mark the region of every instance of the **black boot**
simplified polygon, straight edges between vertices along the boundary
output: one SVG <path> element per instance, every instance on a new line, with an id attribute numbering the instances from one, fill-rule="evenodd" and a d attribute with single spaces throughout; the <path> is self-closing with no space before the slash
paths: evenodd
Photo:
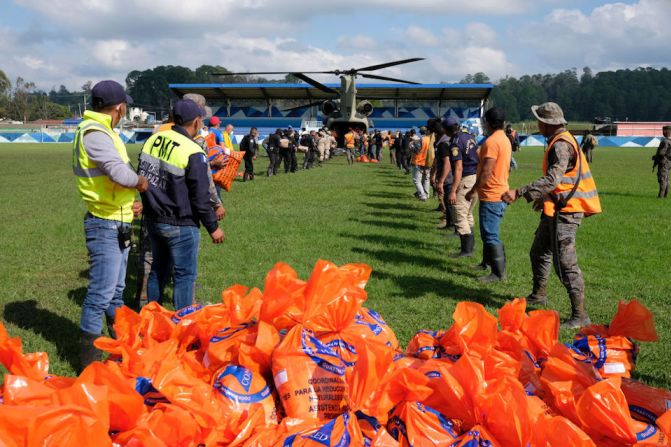
<path id="1" fill-rule="evenodd" d="M 572 309 L 572 314 L 570 319 L 561 324 L 561 329 L 578 329 L 590 325 L 591 321 L 585 309 L 584 300 L 584 292 L 571 293 L 569 297 L 570 298 Z"/>
<path id="2" fill-rule="evenodd" d="M 93 334 L 85 332 L 81 332 L 80 349 L 80 357 L 81 371 L 85 368 L 90 364 L 96 361 L 100 361 L 102 358 L 102 353 L 94 345 L 95 340 L 101 336 L 98 334 Z"/>
<path id="3" fill-rule="evenodd" d="M 110 338 L 117 339 L 116 334 L 113 326 L 115 322 L 115 318 L 111 317 L 110 317 L 106 315 L 106 320 L 108 332 Z"/>
<path id="4" fill-rule="evenodd" d="M 473 267 L 474 270 L 485 271 L 487 270 L 490 264 L 489 253 L 489 251 L 486 244 L 483 244 L 482 255 L 482 262 L 474 266 Z"/>
<path id="5" fill-rule="evenodd" d="M 453 257 L 458 258 L 469 257 L 473 255 L 474 250 L 475 240 L 473 233 L 465 235 L 460 235 L 461 248 L 460 252 Z"/>
<path id="6" fill-rule="evenodd" d="M 485 277 L 480 278 L 480 282 L 488 283 L 506 280 L 506 265 L 505 250 L 503 244 L 497 245 L 488 245 L 487 249 L 489 252 L 489 257 L 491 264 L 492 273 Z"/>

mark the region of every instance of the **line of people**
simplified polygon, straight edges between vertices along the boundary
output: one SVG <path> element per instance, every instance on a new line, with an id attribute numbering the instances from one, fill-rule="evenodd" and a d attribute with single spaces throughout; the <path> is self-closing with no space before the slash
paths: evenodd
<path id="1" fill-rule="evenodd" d="M 460 237 L 461 248 L 455 257 L 468 257 L 474 254 L 475 244 L 473 211 L 478 203 L 479 230 L 482 243 L 482 260 L 475 269 L 491 272 L 479 279 L 486 283 L 506 280 L 506 250 L 500 234 L 501 223 L 508 206 L 522 197 L 533 204 L 533 209 L 542 213 L 530 251 L 533 288 L 527 299 L 527 304 L 539 306 L 548 304 L 547 285 L 552 267 L 567 291 L 571 304 L 571 316 L 563 322 L 563 327 L 575 328 L 590 324 L 585 304 L 585 288 L 583 276 L 578 264 L 576 250 L 576 233 L 584 218 L 601 213 L 601 205 L 586 155 L 571 133 L 565 127 L 567 123 L 559 105 L 551 102 L 531 107 L 537 120 L 539 131 L 547 140 L 542 169 L 544 175 L 532 182 L 516 189 L 509 188 L 509 174 L 513 168 L 513 151 L 519 140 L 505 125 L 505 112 L 497 106 L 486 111 L 483 120 L 486 137 L 479 145 L 474 136 L 461 130 L 458 121 L 452 118 L 432 119 L 420 131 L 421 136 L 410 142 L 410 160 L 417 199 L 424 201 L 431 195 L 431 185 L 439 199 L 442 224 L 439 228 L 451 229 Z"/>

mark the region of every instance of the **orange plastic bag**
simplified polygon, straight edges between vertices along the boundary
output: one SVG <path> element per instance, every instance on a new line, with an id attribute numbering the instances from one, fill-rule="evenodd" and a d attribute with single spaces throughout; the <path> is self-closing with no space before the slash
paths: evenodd
<path id="1" fill-rule="evenodd" d="M 42 380 L 48 373 L 49 362 L 47 354 L 43 352 L 23 355 L 22 350 L 22 343 L 20 338 L 10 338 L 3 324 L 0 322 L 0 362 L 10 373 L 25 376 L 37 380 Z"/>
<path id="2" fill-rule="evenodd" d="M 268 273 L 266 277 L 259 319 L 274 326 L 278 331 L 290 329 L 302 320 L 305 307 L 305 298 L 304 294 L 307 282 L 298 279 L 296 271 L 286 264 L 282 263 L 277 263 Z"/>
<path id="3" fill-rule="evenodd" d="M 259 411 L 263 412 L 265 424 L 277 424 L 277 411 L 271 391 L 264 378 L 248 369 L 238 365 L 228 365 L 214 375 L 213 384 L 214 389 L 218 392 L 221 398 L 234 413 L 245 419 L 252 413 Z"/>
<path id="4" fill-rule="evenodd" d="M 625 396 L 621 390 L 621 379 L 617 376 L 596 383 L 584 391 L 577 403 L 577 414 L 583 429 L 594 438 L 604 437 L 622 444 L 633 444 L 637 442 L 636 428 L 629 412 Z"/>
<path id="5" fill-rule="evenodd" d="M 305 290 L 305 302 L 306 306 L 303 321 L 304 326 L 318 335 L 325 333 L 340 332 L 351 324 L 367 298 L 367 294 L 363 288 L 369 278 L 371 271 L 370 267 L 362 265 L 347 265 L 339 267 L 332 263 L 322 260 L 318 260 L 313 270 Z"/>
<path id="6" fill-rule="evenodd" d="M 223 167 L 213 174 L 213 181 L 218 185 L 225 189 L 227 192 L 230 191 L 232 184 L 235 179 L 245 152 L 243 151 L 233 151 L 228 157 L 225 166 Z"/>
<path id="7" fill-rule="evenodd" d="M 437 411 L 418 402 L 410 401 L 404 401 L 397 405 L 392 412 L 386 428 L 392 437 L 398 441 L 400 446 L 405 447 L 418 446 L 416 447 L 442 445 L 449 445 L 459 437 L 460 424 L 456 421 L 450 420 Z"/>
<path id="8" fill-rule="evenodd" d="M 429 385 L 430 379 L 424 374 L 418 370 L 405 368 L 396 371 L 381 387 L 379 394 L 376 399 L 381 410 L 393 408 L 389 414 L 389 419 L 386 425 L 387 431 L 398 441 L 400 446 L 418 445 L 440 445 L 454 440 L 458 434 L 459 429 L 456 423 L 435 410 L 420 403 L 430 397 L 433 391 Z"/>
<path id="9" fill-rule="evenodd" d="M 332 350 L 319 341 L 312 333 L 301 325 L 292 328 L 272 354 L 272 368 L 274 381 L 287 416 L 302 419 L 333 419 L 342 414 L 347 408 L 348 389 L 345 379 L 345 366 L 341 358 Z"/>
<path id="10" fill-rule="evenodd" d="M 627 401 L 632 417 L 644 422 L 655 423 L 659 417 L 665 414 L 671 405 L 671 391 L 652 387 L 635 380 L 627 379 L 623 379 L 621 387 Z"/>
<path id="11" fill-rule="evenodd" d="M 422 359 L 437 359 L 445 356 L 443 348 L 440 343 L 440 339 L 445 335 L 445 331 L 437 331 L 421 330 L 411 339 L 406 350 L 406 353 L 411 356 Z"/>
<path id="12" fill-rule="evenodd" d="M 386 415 L 391 408 L 381 409 L 380 404 L 375 397 L 375 393 L 393 368 L 393 352 L 387 349 L 386 346 L 375 343 L 363 343 L 359 349 L 359 357 L 357 363 L 346 374 L 346 379 L 348 386 L 350 402 L 353 410 L 358 410 L 357 415 L 365 415 L 374 418 L 380 413 L 384 416 L 383 423 L 386 423 Z"/>
<path id="13" fill-rule="evenodd" d="M 135 390 L 133 380 L 124 376 L 119 366 L 113 362 L 109 362 L 105 364 L 98 362 L 94 362 L 86 368 L 77 379 L 77 383 L 84 384 L 88 383 L 107 387 L 108 392 L 107 397 L 107 401 L 109 405 L 109 426 L 112 431 L 123 431 L 128 430 L 135 426 L 138 420 L 145 411 L 144 400 L 142 396 Z"/>
<path id="14" fill-rule="evenodd" d="M 543 359 L 547 358 L 554 347 L 558 343 L 559 335 L 559 314 L 555 311 L 544 311 L 539 310 L 530 312 L 528 318 L 524 321 L 522 329 L 523 333 L 529 341 L 529 347 L 535 359 Z"/>
<path id="15" fill-rule="evenodd" d="M 450 444 L 450 447 L 498 447 L 503 445 L 499 444 L 489 432 L 483 426 L 474 426 L 472 429 L 457 438 L 457 439 L 454 443 Z"/>
<path id="16" fill-rule="evenodd" d="M 382 317 L 380 314 L 368 308 L 362 307 L 357 314 L 355 318 L 355 324 L 360 326 L 363 328 L 359 332 L 364 339 L 374 341 L 385 345 L 395 350 L 399 348 L 399 342 L 394 332 Z"/>
<path id="17" fill-rule="evenodd" d="M 526 309 L 526 298 L 517 298 L 503 305 L 497 312 L 499 316 L 498 320 L 502 330 L 512 332 L 516 332 L 521 330 L 527 318 Z"/>
<path id="18" fill-rule="evenodd" d="M 172 404 L 158 404 L 153 411 L 143 416 L 136 426 L 130 430 L 117 434 L 114 438 L 115 445 L 123 447 L 140 447 L 197 446 L 203 437 L 201 429 L 192 416 L 188 411 Z"/>
<path id="19" fill-rule="evenodd" d="M 507 447 L 526 447 L 532 439 L 532 416 L 525 391 L 521 384 L 515 377 L 505 377 L 489 381 L 485 390 L 475 398 L 478 409 L 480 423 L 486 427 L 501 444 Z"/>
<path id="20" fill-rule="evenodd" d="M 659 340 L 655 327 L 653 314 L 638 301 L 635 299 L 628 303 L 621 301 L 618 304 L 618 310 L 609 327 L 609 334 L 612 336 L 622 336 L 644 342 L 654 342 Z"/>
<path id="21" fill-rule="evenodd" d="M 444 350 L 447 355 L 460 355 L 466 351 L 477 352 L 484 354 L 490 350 L 495 344 L 498 330 L 498 322 L 496 318 L 485 310 L 484 306 L 478 303 L 470 302 L 459 302 L 453 314 L 454 323 L 452 326 L 441 339 L 441 344 Z"/>
<path id="22" fill-rule="evenodd" d="M 294 434 L 287 437 L 281 445 L 285 447 L 345 447 L 364 446 L 364 439 L 358 424 L 356 416 L 352 412 L 347 412 L 328 422 L 315 430 Z"/>
<path id="23" fill-rule="evenodd" d="M 534 440 L 532 445 L 536 447 L 551 447 L 564 445 L 574 447 L 596 447 L 594 441 L 581 429 L 566 418 L 561 416 L 556 416 L 541 419 L 538 423 L 534 425 Z"/>
<path id="24" fill-rule="evenodd" d="M 630 377 L 635 365 L 638 348 L 630 339 L 622 336 L 610 336 L 605 338 L 599 335 L 589 335 L 585 336 L 578 334 L 573 344 L 576 349 L 591 360 L 595 367 L 603 377 L 611 377 L 615 376 Z"/>

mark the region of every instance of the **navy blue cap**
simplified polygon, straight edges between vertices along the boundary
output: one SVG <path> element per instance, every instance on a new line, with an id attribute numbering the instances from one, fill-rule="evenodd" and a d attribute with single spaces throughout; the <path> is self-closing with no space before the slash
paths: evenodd
<path id="1" fill-rule="evenodd" d="M 452 117 L 447 117 L 449 118 L 443 118 L 442 122 L 442 126 L 446 128 L 453 127 L 457 125 L 459 125 L 459 121 L 456 119 Z"/>
<path id="2" fill-rule="evenodd" d="M 190 122 L 199 117 L 206 117 L 206 111 L 195 102 L 189 99 L 176 101 L 173 107 L 172 113 L 176 124 L 181 125 Z"/>
<path id="3" fill-rule="evenodd" d="M 100 108 L 125 103 L 132 105 L 133 101 L 131 97 L 127 95 L 122 85 L 112 80 L 104 80 L 95 84 L 91 91 L 92 97 L 92 104 L 94 108 Z"/>

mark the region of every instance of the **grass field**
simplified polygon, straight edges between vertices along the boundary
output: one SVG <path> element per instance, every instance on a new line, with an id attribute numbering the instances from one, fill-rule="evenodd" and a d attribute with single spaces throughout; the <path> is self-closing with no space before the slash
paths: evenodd
<path id="1" fill-rule="evenodd" d="M 509 280 L 499 284 L 481 285 L 470 268 L 478 259 L 454 260 L 448 255 L 457 251 L 458 240 L 434 229 L 437 219 L 435 199 L 423 204 L 413 199 L 411 180 L 387 163 L 348 167 L 342 157 L 321 168 L 268 179 L 261 175 L 252 183 L 237 183 L 224 198 L 228 214 L 224 224 L 226 244 L 215 247 L 204 234 L 199 267 L 198 300 L 216 302 L 222 289 L 235 283 L 262 287 L 266 272 L 278 261 L 288 262 L 305 278 L 320 257 L 337 263 L 362 262 L 372 265 L 374 272 L 368 287 L 368 305 L 382 314 L 405 344 L 418 329 L 448 328 L 456 301 L 477 300 L 493 311 L 511 297 L 526 295 L 530 291 L 531 277 L 528 254 L 538 217 L 523 201 L 514 204 L 506 213 L 501 233 L 508 253 Z M 0 233 L 0 315 L 12 335 L 22 337 L 26 351 L 48 351 L 54 374 L 73 374 L 77 367 L 80 307 L 87 285 L 87 261 L 82 224 L 85 209 L 76 192 L 70 165 L 70 145 L 4 144 L 0 146 L 0 213 L 3 222 Z M 654 312 L 661 342 L 642 346 L 637 376 L 652 384 L 671 387 L 670 315 L 671 280 L 671 201 L 656 200 L 656 178 L 650 171 L 652 149 L 597 148 L 593 169 L 605 212 L 584 222 L 578 241 L 580 263 L 585 275 L 589 310 L 594 322 L 605 323 L 612 317 L 619 299 L 638 298 Z M 519 186 L 539 175 L 542 152 L 540 148 L 527 149 L 516 155 L 520 168 L 511 175 L 511 186 Z M 569 309 L 568 298 L 554 276 L 549 289 L 551 304 L 565 317 Z M 134 269 L 129 267 L 128 303 L 135 294 Z M 257 160 L 257 172 L 265 170 L 267 159 Z"/>

